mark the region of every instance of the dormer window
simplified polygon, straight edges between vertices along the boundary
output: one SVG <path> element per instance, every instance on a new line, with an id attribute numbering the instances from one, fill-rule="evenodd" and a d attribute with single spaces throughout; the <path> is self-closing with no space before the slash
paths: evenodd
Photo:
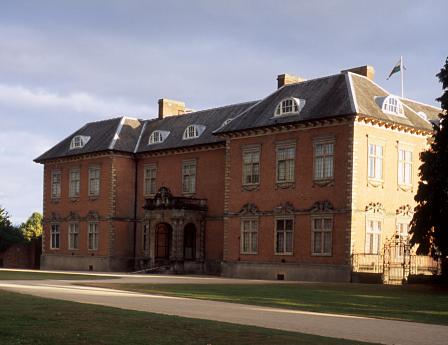
<path id="1" fill-rule="evenodd" d="M 76 135 L 72 140 L 70 144 L 70 150 L 74 149 L 78 149 L 84 147 L 90 139 L 90 136 L 88 136 Z"/>
<path id="2" fill-rule="evenodd" d="M 230 123 L 233 119 L 232 118 L 228 118 L 230 119 L 226 119 L 222 124 L 221 127 L 223 127 Z"/>
<path id="3" fill-rule="evenodd" d="M 277 105 L 274 116 L 290 115 L 294 115 L 297 114 L 301 111 L 305 104 L 305 100 L 300 99 L 291 97 L 289 98 L 284 99 Z"/>
<path id="4" fill-rule="evenodd" d="M 156 130 L 152 132 L 149 138 L 148 145 L 156 144 L 164 142 L 169 135 L 171 133 L 168 131 Z"/>
<path id="5" fill-rule="evenodd" d="M 401 102 L 397 97 L 393 96 L 386 96 L 384 100 L 382 106 L 382 111 L 387 114 L 399 116 L 404 117 L 403 107 Z"/>
<path id="6" fill-rule="evenodd" d="M 183 139 L 185 140 L 189 139 L 198 138 L 204 131 L 206 127 L 202 125 L 189 125 L 185 130 L 183 134 Z"/>

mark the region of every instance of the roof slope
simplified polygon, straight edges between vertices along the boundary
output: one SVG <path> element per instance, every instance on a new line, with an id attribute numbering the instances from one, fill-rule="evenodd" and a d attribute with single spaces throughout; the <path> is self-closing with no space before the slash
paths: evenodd
<path id="1" fill-rule="evenodd" d="M 214 143 L 224 141 L 220 137 L 213 135 L 213 132 L 220 128 L 227 119 L 231 119 L 237 116 L 255 104 L 257 102 L 248 102 L 230 105 L 222 107 L 199 111 L 178 116 L 170 116 L 160 120 L 149 120 L 147 121 L 138 146 L 136 152 L 144 152 L 200 145 Z M 197 138 L 185 140 L 182 139 L 184 131 L 188 126 L 193 124 L 202 125 L 206 127 L 201 136 Z M 157 129 L 171 132 L 164 142 L 155 144 L 148 145 L 150 134 Z"/>
<path id="2" fill-rule="evenodd" d="M 367 78 L 353 73 L 350 73 L 352 84 L 356 99 L 358 113 L 361 114 L 370 116 L 384 121 L 396 123 L 420 129 L 430 130 L 432 129 L 432 125 L 417 114 L 418 110 L 414 108 L 416 103 L 403 100 L 402 101 L 405 105 L 403 108 L 405 117 L 386 114 L 383 112 L 381 106 L 375 101 L 380 97 L 385 97 L 391 94 Z M 429 106 L 425 106 L 424 109 L 431 109 L 431 116 L 434 111 L 434 108 Z M 426 113 L 429 110 L 425 110 Z"/>
<path id="3" fill-rule="evenodd" d="M 351 114 L 355 112 L 351 104 L 349 90 L 346 83 L 345 75 L 339 74 L 331 76 L 285 85 L 249 109 L 223 128 L 217 131 L 217 133 L 222 133 L 269 126 L 278 124 L 291 123 L 337 116 Z M 293 97 L 306 100 L 305 105 L 298 115 L 292 115 L 273 117 L 276 107 L 283 99 L 289 97 Z"/>
<path id="4" fill-rule="evenodd" d="M 135 141 L 138 136 L 142 126 L 139 120 L 124 117 L 88 123 L 34 160 L 40 162 L 47 160 L 73 156 L 89 153 L 98 152 L 109 150 L 115 150 L 128 152 L 132 152 L 135 146 Z M 78 135 L 87 136 L 91 138 L 84 147 L 75 149 L 70 149 L 70 144 L 73 138 Z"/>

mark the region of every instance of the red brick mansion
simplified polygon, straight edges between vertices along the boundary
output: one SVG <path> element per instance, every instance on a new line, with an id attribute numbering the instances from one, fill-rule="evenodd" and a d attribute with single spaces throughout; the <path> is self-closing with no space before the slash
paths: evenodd
<path id="1" fill-rule="evenodd" d="M 261 100 L 198 111 L 188 111 L 183 103 L 165 99 L 159 100 L 159 117 L 146 120 L 124 117 L 88 123 L 35 160 L 44 165 L 44 229 L 42 268 L 105 271 L 124 271 L 168 267 L 174 272 L 221 274 L 225 276 L 274 279 L 348 281 L 350 277 L 350 260 L 353 253 L 377 253 L 388 236 L 406 236 L 412 213 L 418 180 L 419 154 L 425 147 L 440 109 L 392 95 L 373 81 L 373 67 L 365 66 L 309 81 L 283 74 L 278 77 L 278 89 Z"/>

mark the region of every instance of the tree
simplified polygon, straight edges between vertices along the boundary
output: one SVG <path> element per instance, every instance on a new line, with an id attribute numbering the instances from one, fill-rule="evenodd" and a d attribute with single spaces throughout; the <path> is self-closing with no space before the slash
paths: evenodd
<path id="1" fill-rule="evenodd" d="M 13 244 L 23 242 L 23 237 L 21 233 L 17 228 L 13 226 L 9 218 L 9 214 L 4 208 L 0 207 L 0 252 L 2 252 L 9 248 Z"/>
<path id="2" fill-rule="evenodd" d="M 42 229 L 43 231 L 42 222 L 42 218 L 43 218 L 41 214 L 37 212 L 34 212 L 27 220 L 26 222 L 21 224 L 20 226 L 20 230 L 22 233 L 25 239 L 29 241 L 30 240 L 34 238 L 36 238 L 42 235 Z"/>
<path id="3" fill-rule="evenodd" d="M 442 84 L 443 95 L 436 100 L 441 102 L 442 113 L 439 114 L 439 123 L 433 125 L 434 130 L 429 149 L 421 153 L 420 158 L 422 162 L 419 173 L 420 180 L 415 198 L 417 204 L 411 224 L 411 246 L 418 245 L 417 254 L 429 254 L 434 257 L 438 256 L 442 256 L 442 275 L 448 276 L 448 160 L 448 56 L 445 65 L 437 76 Z"/>

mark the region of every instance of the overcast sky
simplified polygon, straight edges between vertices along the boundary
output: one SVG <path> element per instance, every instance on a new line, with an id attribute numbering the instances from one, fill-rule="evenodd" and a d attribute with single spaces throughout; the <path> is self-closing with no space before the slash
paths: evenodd
<path id="1" fill-rule="evenodd" d="M 202 109 L 264 97 L 276 89 L 276 76 L 284 72 L 299 75 L 308 79 L 337 73 L 342 69 L 368 64 L 373 65 L 376 71 L 376 81 L 392 93 L 400 94 L 399 74 L 386 81 L 387 75 L 402 54 L 407 68 L 405 76 L 405 97 L 436 105 L 435 98 L 441 95 L 441 87 L 435 76 L 442 66 L 448 53 L 446 30 L 447 1 L 298 1 L 185 1 L 114 1 L 110 0 L 36 1 L 0 1 L 0 205 L 8 210 L 15 224 L 22 222 L 34 211 L 42 211 L 42 166 L 31 161 L 87 122 L 123 115 L 151 118 L 156 114 L 157 99 L 164 97 L 185 101 L 189 108 Z"/>

